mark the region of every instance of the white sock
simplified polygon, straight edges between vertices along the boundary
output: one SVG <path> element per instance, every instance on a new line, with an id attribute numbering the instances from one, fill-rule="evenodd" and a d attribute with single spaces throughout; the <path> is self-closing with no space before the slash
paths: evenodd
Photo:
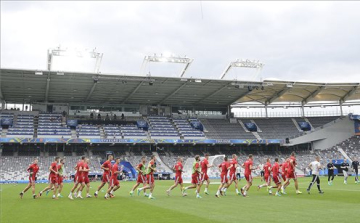
<path id="1" fill-rule="evenodd" d="M 144 189 L 142 188 L 137 189 L 140 191 L 141 191 Z"/>
<path id="2" fill-rule="evenodd" d="M 61 194 L 59 192 L 57 196 L 60 196 Z"/>
<path id="3" fill-rule="evenodd" d="M 217 193 L 215 194 L 219 195 L 220 191 L 221 190 L 217 190 Z"/>
<path id="4" fill-rule="evenodd" d="M 208 188 L 205 188 L 205 192 L 208 192 Z"/>
<path id="5" fill-rule="evenodd" d="M 95 191 L 95 194 L 98 194 L 98 191 Z"/>
<path id="6" fill-rule="evenodd" d="M 114 191 L 112 190 L 111 189 L 110 194 L 113 194 Z"/>
<path id="7" fill-rule="evenodd" d="M 151 198 L 152 194 L 152 193 L 150 193 L 149 195 Z"/>
<path id="8" fill-rule="evenodd" d="M 54 195 L 51 197 L 55 198 L 55 195 Z"/>
<path id="9" fill-rule="evenodd" d="M 135 191 L 131 190 L 130 193 L 133 193 Z"/>
<path id="10" fill-rule="evenodd" d="M 238 189 L 236 189 L 236 193 L 239 193 Z"/>
<path id="11" fill-rule="evenodd" d="M 199 193 L 196 193 L 196 196 L 199 196 Z"/>
<path id="12" fill-rule="evenodd" d="M 223 191 L 226 192 L 227 188 L 224 188 Z"/>

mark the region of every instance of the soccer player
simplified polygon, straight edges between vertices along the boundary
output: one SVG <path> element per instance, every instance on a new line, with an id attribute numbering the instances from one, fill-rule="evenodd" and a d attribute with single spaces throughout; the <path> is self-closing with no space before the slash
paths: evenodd
<path id="1" fill-rule="evenodd" d="M 81 186 L 80 186 L 78 191 L 77 198 L 83 198 L 82 195 L 82 191 L 86 185 L 86 190 L 87 194 L 86 196 L 87 198 L 91 198 L 91 195 L 89 194 L 90 186 L 90 181 L 88 176 L 90 169 L 88 163 L 89 165 L 89 160 L 87 157 L 84 162 L 82 172 L 83 180 Z"/>
<path id="2" fill-rule="evenodd" d="M 264 181 L 264 172 L 265 174 L 264 169 L 264 164 L 260 163 L 258 166 L 258 168 L 260 171 L 261 181 Z"/>
<path id="3" fill-rule="evenodd" d="M 320 184 L 319 171 L 322 167 L 319 161 L 320 161 L 320 157 L 318 156 L 317 156 L 315 161 L 311 162 L 308 166 L 312 171 L 312 174 L 313 178 L 307 189 L 308 194 L 310 194 L 311 187 L 312 187 L 315 182 L 317 182 L 317 187 L 320 194 L 321 194 L 325 193 L 320 189 Z"/>
<path id="4" fill-rule="evenodd" d="M 215 195 L 218 199 L 220 195 L 220 192 L 222 196 L 225 188 L 228 186 L 229 182 L 228 177 L 227 179 L 227 174 L 230 169 L 232 166 L 228 161 L 228 159 L 225 155 L 224 159 L 223 163 L 222 163 L 218 166 L 220 170 L 221 174 L 221 181 L 218 189 Z"/>
<path id="5" fill-rule="evenodd" d="M 327 165 L 328 173 L 328 185 L 333 185 L 333 181 L 335 176 L 334 173 L 334 171 L 336 168 L 333 163 L 329 162 Z"/>
<path id="6" fill-rule="evenodd" d="M 342 166 L 340 166 L 343 172 L 344 178 L 344 184 L 347 184 L 348 174 L 348 169 L 350 165 L 349 164 L 347 161 L 347 159 L 344 159 L 344 162 L 340 165 Z"/>
<path id="7" fill-rule="evenodd" d="M 183 194 L 186 193 L 186 190 L 195 188 L 196 190 L 196 198 L 203 198 L 198 194 L 200 193 L 201 185 L 199 177 L 201 173 L 200 164 L 200 156 L 198 155 L 195 156 L 195 161 L 193 165 L 192 174 L 192 185 L 190 186 L 185 187 L 183 190 Z"/>
<path id="8" fill-rule="evenodd" d="M 112 166 L 111 171 L 110 185 L 104 197 L 105 199 L 109 199 L 109 195 L 112 199 L 114 197 L 113 193 L 120 188 L 120 184 L 117 178 L 119 173 L 121 173 L 121 171 L 119 169 L 120 158 L 116 158 L 115 160 L 115 164 Z"/>
<path id="9" fill-rule="evenodd" d="M 358 184 L 359 182 L 358 173 L 359 161 L 356 160 L 356 158 L 353 158 L 353 161 L 351 166 L 354 170 L 355 174 L 355 184 Z"/>
<path id="10" fill-rule="evenodd" d="M 285 194 L 286 194 L 285 191 L 286 187 L 288 186 L 291 179 L 295 180 L 294 181 L 296 192 L 296 194 L 302 194 L 298 187 L 298 182 L 295 170 L 297 164 L 294 151 L 292 152 L 288 162 L 286 180 L 283 187 L 282 188 L 282 193 Z"/>
<path id="11" fill-rule="evenodd" d="M 244 173 L 247 184 L 243 187 L 241 189 L 241 194 L 245 197 L 247 197 L 247 192 L 250 188 L 252 185 L 252 174 L 251 176 L 252 171 L 256 168 L 253 167 L 253 156 L 251 153 L 248 157 L 248 159 L 243 165 L 243 166 L 245 169 L 245 173 Z"/>
<path id="12" fill-rule="evenodd" d="M 236 176 L 239 182 L 241 179 L 241 167 L 239 164 L 236 169 Z"/>
<path id="13" fill-rule="evenodd" d="M 261 185 L 258 186 L 258 190 L 259 190 L 263 187 L 267 187 L 267 189 L 270 195 L 271 194 L 272 194 L 271 188 L 273 187 L 270 186 L 271 182 L 271 171 L 272 167 L 270 161 L 270 160 L 271 159 L 267 158 L 266 163 L 263 167 L 264 173 L 264 179 L 265 183 Z"/>
<path id="14" fill-rule="evenodd" d="M 27 172 L 29 172 L 29 182 L 27 186 L 25 188 L 20 194 L 20 198 L 22 199 L 25 192 L 31 188 L 32 188 L 33 197 L 34 199 L 36 198 L 35 189 L 35 183 L 37 178 L 36 175 L 38 173 L 39 169 L 38 162 L 38 158 L 35 158 L 32 164 L 31 163 L 27 169 Z"/>
<path id="15" fill-rule="evenodd" d="M 58 165 L 58 184 L 59 188 L 57 196 L 58 197 L 62 198 L 63 196 L 61 194 L 63 187 L 63 180 L 64 166 L 65 160 L 63 157 L 61 160 L 60 158 L 60 163 Z"/>
<path id="16" fill-rule="evenodd" d="M 52 199 L 58 199 L 56 196 L 58 185 L 58 178 L 57 180 L 58 172 L 58 163 L 60 158 L 59 157 L 55 157 L 55 159 L 53 163 L 51 163 L 49 170 L 50 171 L 49 178 L 49 185 L 41 191 L 39 193 L 38 197 L 41 197 L 43 192 L 44 192 L 51 189 L 53 187 L 54 187 Z"/>
<path id="17" fill-rule="evenodd" d="M 183 166 L 182 164 L 183 160 L 180 156 L 178 159 L 178 161 L 174 167 L 173 168 L 174 172 L 175 170 L 175 181 L 174 185 L 171 186 L 166 192 L 169 197 L 170 195 L 171 190 L 172 190 L 180 184 L 180 189 L 183 196 L 185 196 L 187 195 L 183 193 L 183 180 L 182 178 Z"/>
<path id="18" fill-rule="evenodd" d="M 210 168 L 214 166 L 212 165 L 210 165 L 208 161 L 209 157 L 209 154 L 205 154 L 205 155 L 204 159 L 200 162 L 201 169 L 201 173 L 200 177 L 201 185 L 206 181 L 206 183 L 204 193 L 207 195 L 209 195 L 208 189 L 210 182 L 210 180 L 207 173 L 209 167 Z"/>
<path id="19" fill-rule="evenodd" d="M 280 166 L 278 162 L 278 158 L 275 158 L 275 162 L 273 166 L 272 167 L 272 176 L 273 180 L 276 185 L 276 186 L 271 187 L 273 188 L 277 188 L 277 190 L 275 194 L 275 196 L 281 196 L 280 192 L 281 188 L 281 179 L 279 175 L 280 175 Z"/>
<path id="20" fill-rule="evenodd" d="M 97 199 L 98 196 L 98 193 L 105 184 L 108 183 L 109 185 L 110 174 L 111 166 L 111 162 L 113 159 L 113 155 L 108 155 L 108 159 L 101 165 L 101 169 L 103 169 L 104 170 L 102 178 L 102 182 L 95 192 L 94 195 Z"/>
<path id="21" fill-rule="evenodd" d="M 69 199 L 73 200 L 73 193 L 75 198 L 77 197 L 77 195 L 75 191 L 79 185 L 81 186 L 83 182 L 83 174 L 82 172 L 85 159 L 85 156 L 83 156 L 82 155 L 81 160 L 79 160 L 77 164 L 74 168 L 76 171 L 74 179 L 74 185 L 70 192 L 68 196 Z"/>
<path id="22" fill-rule="evenodd" d="M 137 173 L 138 171 L 138 176 L 136 184 L 135 184 L 130 192 L 130 196 L 133 196 L 134 190 L 142 183 L 144 188 L 146 185 L 146 158 L 144 155 L 141 159 L 141 161 L 136 167 Z M 146 189 L 144 189 L 144 192 L 145 196 L 149 196 L 146 193 Z"/>
<path id="23" fill-rule="evenodd" d="M 151 199 L 156 199 L 152 195 L 155 185 L 154 176 L 154 172 L 156 172 L 156 159 L 155 155 L 152 155 L 151 158 L 151 160 L 149 161 L 146 173 L 147 173 L 146 178 L 147 182 L 147 186 L 141 187 L 143 188 L 138 188 L 137 191 L 138 195 L 139 195 L 141 191 L 146 189 L 150 189 L 150 193 L 148 198 Z"/>
<path id="24" fill-rule="evenodd" d="M 227 185 L 228 186 L 224 188 L 223 192 L 226 193 L 227 188 L 229 188 L 234 181 L 235 185 L 236 193 L 237 195 L 241 195 L 241 194 L 238 189 L 238 179 L 240 178 L 239 176 L 238 178 L 236 173 L 239 168 L 240 170 L 239 164 L 238 166 L 237 155 L 235 154 L 232 155 L 232 160 L 230 162 L 231 165 L 229 173 L 229 180 Z"/>

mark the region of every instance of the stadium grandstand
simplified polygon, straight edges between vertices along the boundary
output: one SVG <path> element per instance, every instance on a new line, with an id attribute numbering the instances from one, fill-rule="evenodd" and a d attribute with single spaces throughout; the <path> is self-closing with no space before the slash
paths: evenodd
<path id="1" fill-rule="evenodd" d="M 19 181 L 26 180 L 26 172 L 22 171 L 34 157 L 39 157 L 40 165 L 46 167 L 55 156 L 66 157 L 66 161 L 70 167 L 81 155 L 85 155 L 91 159 L 91 174 L 95 180 L 101 177 L 100 165 L 105 160 L 106 152 L 111 151 L 134 168 L 143 156 L 157 155 L 158 163 L 157 176 L 169 179 L 173 177 L 172 168 L 179 156 L 186 160 L 196 154 L 225 155 L 238 154 L 240 161 L 244 162 L 249 153 L 255 154 L 255 164 L 264 163 L 266 158 L 280 157 L 282 161 L 294 150 L 298 155 L 297 175 L 308 175 L 307 163 L 315 153 L 325 159 L 350 159 L 359 155 L 359 129 L 353 126 L 359 126 L 359 116 L 345 113 L 344 107 L 359 105 L 360 95 L 359 83 L 315 83 L 284 81 L 237 81 L 218 79 L 205 79 L 124 75 L 110 75 L 95 73 L 58 72 L 46 70 L 1 69 L 1 82 L 0 95 L 2 103 L 1 116 L 1 181 Z M 338 106 L 339 112 L 334 114 L 319 113 L 315 115 L 305 110 L 323 106 Z M 271 109 L 297 108 L 300 112 L 292 117 L 285 113 L 273 117 Z M 259 109 L 263 109 L 265 113 L 249 113 L 243 116 L 233 110 Z M 47 169 L 43 168 L 39 173 L 40 179 L 46 180 Z M 124 171 L 123 176 L 130 181 L 137 176 Z M 7 107 L 11 104 L 21 104 L 23 109 L 12 109 Z M 210 177 L 219 177 L 218 170 L 211 170 Z M 69 167 L 67 175 L 69 179 L 75 174 Z"/>

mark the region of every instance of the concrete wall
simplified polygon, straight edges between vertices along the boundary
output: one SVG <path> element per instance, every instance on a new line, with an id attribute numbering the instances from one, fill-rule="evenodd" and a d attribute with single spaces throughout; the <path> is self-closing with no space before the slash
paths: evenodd
<path id="1" fill-rule="evenodd" d="M 317 131 L 290 140 L 290 145 L 294 145 L 312 142 L 313 146 L 313 149 L 321 150 L 329 148 L 349 138 L 354 135 L 354 122 L 347 117 L 344 118 L 333 124 Z"/>

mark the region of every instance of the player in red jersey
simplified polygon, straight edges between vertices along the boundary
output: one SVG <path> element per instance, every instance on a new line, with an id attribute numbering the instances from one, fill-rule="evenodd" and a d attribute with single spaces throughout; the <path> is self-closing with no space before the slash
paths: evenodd
<path id="1" fill-rule="evenodd" d="M 238 158 L 236 154 L 233 154 L 232 156 L 232 160 L 230 161 L 231 167 L 229 173 L 229 181 L 227 185 L 228 186 L 224 188 L 223 192 L 226 193 L 227 188 L 229 188 L 234 181 L 235 184 L 236 193 L 237 195 L 241 195 L 241 194 L 238 189 L 238 179 L 236 175 L 236 171 L 238 166 L 238 163 L 237 158 Z"/>
<path id="2" fill-rule="evenodd" d="M 108 155 L 108 159 L 101 165 L 101 169 L 103 169 L 104 170 L 102 178 L 102 182 L 95 192 L 94 195 L 97 199 L 98 196 L 98 193 L 105 184 L 108 183 L 109 185 L 110 174 L 111 166 L 111 162 L 113 159 L 113 155 Z"/>
<path id="3" fill-rule="evenodd" d="M 130 192 L 130 196 L 133 196 L 133 194 L 136 188 L 142 183 L 144 188 L 146 185 L 146 158 L 144 155 L 141 159 L 141 161 L 136 167 L 136 169 L 138 173 L 138 175 L 136 183 L 133 187 L 131 191 Z M 144 189 L 144 195 L 147 196 L 149 196 L 146 193 L 146 189 Z"/>
<path id="4" fill-rule="evenodd" d="M 245 173 L 244 173 L 247 184 L 243 187 L 241 188 L 241 192 L 244 197 L 248 196 L 247 195 L 247 191 L 249 190 L 252 185 L 252 174 L 251 176 L 252 171 L 256 168 L 253 167 L 253 155 L 251 154 L 247 157 L 249 158 L 243 165 L 243 166 L 245 169 Z"/>
<path id="5" fill-rule="evenodd" d="M 280 171 L 280 166 L 278 162 L 278 158 L 275 158 L 275 162 L 273 166 L 272 167 L 272 176 L 273 180 L 276 185 L 277 186 L 272 186 L 272 188 L 277 188 L 277 190 L 275 196 L 281 196 L 280 192 L 281 188 L 281 184 Z"/>
<path id="6" fill-rule="evenodd" d="M 299 191 L 297 178 L 295 170 L 297 164 L 296 161 L 295 154 L 296 153 L 292 152 L 290 157 L 289 160 L 288 165 L 286 178 L 287 178 L 285 182 L 283 187 L 281 189 L 283 194 L 286 194 L 285 190 L 286 188 L 289 184 L 291 179 L 295 180 L 294 181 L 296 192 L 296 194 L 303 194 L 301 193 L 303 192 Z"/>
<path id="7" fill-rule="evenodd" d="M 175 183 L 167 190 L 166 191 L 167 195 L 170 196 L 170 191 L 172 190 L 180 184 L 181 187 L 180 188 L 181 191 L 183 196 L 187 196 L 185 195 L 187 194 L 183 193 L 183 180 L 182 178 L 183 166 L 182 164 L 183 160 L 180 156 L 177 161 L 178 161 L 173 168 L 173 169 L 175 172 Z"/>
<path id="8" fill-rule="evenodd" d="M 38 173 L 39 169 L 38 162 L 38 158 L 35 158 L 32 164 L 31 163 L 27 169 L 27 172 L 29 172 L 29 182 L 28 184 L 20 194 L 20 198 L 22 198 L 25 192 L 31 188 L 32 188 L 33 197 L 34 199 L 36 198 L 35 189 L 35 183 L 37 178 L 36 175 Z"/>
<path id="9" fill-rule="evenodd" d="M 79 160 L 74 168 L 76 172 L 74 178 L 74 185 L 71 190 L 68 196 L 69 199 L 73 200 L 73 195 L 76 199 L 77 196 L 77 193 L 75 191 L 80 184 L 80 187 L 83 181 L 83 176 L 82 171 L 85 159 L 85 156 L 83 156 L 82 155 L 81 160 Z"/>
<path id="10" fill-rule="evenodd" d="M 220 185 L 215 195 L 217 197 L 219 197 L 221 192 L 221 196 L 223 193 L 222 193 L 225 187 L 226 188 L 228 185 L 229 181 L 227 177 L 227 174 L 230 169 L 232 166 L 228 161 L 228 159 L 225 155 L 224 159 L 223 163 L 222 163 L 218 166 L 220 170 L 221 174 L 221 180 Z"/>
<path id="11" fill-rule="evenodd" d="M 115 160 L 115 164 L 112 166 L 111 170 L 110 185 L 104 197 L 106 199 L 114 197 L 113 193 L 120 188 L 120 184 L 117 178 L 119 173 L 121 173 L 121 171 L 119 169 L 120 158 L 116 158 Z"/>
<path id="12" fill-rule="evenodd" d="M 53 187 L 54 187 L 53 194 L 52 198 L 54 199 L 58 199 L 56 196 L 58 185 L 58 181 L 57 177 L 58 173 L 58 163 L 60 158 L 58 157 L 56 157 L 53 163 L 51 163 L 49 170 L 50 171 L 49 178 L 49 185 L 41 191 L 39 193 L 38 197 L 41 197 L 43 192 L 44 192 L 51 189 Z"/>
<path id="13" fill-rule="evenodd" d="M 83 181 L 78 190 L 77 198 L 83 198 L 82 196 L 82 192 L 86 185 L 86 190 L 87 194 L 86 196 L 87 198 L 91 198 L 91 195 L 89 194 L 90 186 L 90 181 L 88 176 L 90 169 L 88 163 L 89 165 L 89 159 L 87 158 L 85 158 L 82 171 Z"/>
<path id="14" fill-rule="evenodd" d="M 141 187 L 143 188 L 138 188 L 137 192 L 138 194 L 139 195 L 141 191 L 146 189 L 150 189 L 150 193 L 148 198 L 151 199 L 155 199 L 152 195 L 155 185 L 154 176 L 154 172 L 156 172 L 156 158 L 154 154 L 153 156 L 152 154 L 151 159 L 148 165 L 146 173 L 147 173 L 146 178 L 147 182 L 147 186 Z"/>
<path id="15" fill-rule="evenodd" d="M 202 186 L 205 180 L 206 182 L 204 193 L 207 195 L 209 195 L 208 189 L 210 182 L 207 172 L 209 167 L 210 168 L 214 166 L 212 165 L 210 165 L 208 161 L 209 157 L 209 154 L 205 154 L 205 155 L 204 159 L 200 162 L 201 169 L 201 173 L 200 178 L 201 184 Z"/>
<path id="16" fill-rule="evenodd" d="M 200 156 L 198 155 L 195 156 L 195 161 L 193 165 L 192 174 L 192 185 L 190 186 L 185 187 L 183 190 L 183 194 L 187 193 L 186 192 L 186 190 L 195 188 L 196 190 L 196 198 L 203 198 L 199 195 L 201 187 L 201 183 L 199 178 L 201 173 L 200 164 Z"/>
<path id="17" fill-rule="evenodd" d="M 63 187 L 63 180 L 64 168 L 65 158 L 61 158 L 63 159 L 60 159 L 60 163 L 58 165 L 58 185 L 59 187 L 57 197 L 58 197 L 62 198 L 63 196 L 61 194 Z"/>
<path id="18" fill-rule="evenodd" d="M 271 193 L 272 195 L 271 187 L 272 189 L 271 184 L 271 171 L 272 167 L 270 161 L 269 157 L 268 159 L 267 157 L 266 162 L 263 168 L 264 172 L 264 179 L 265 183 L 261 185 L 258 185 L 258 190 L 259 190 L 263 187 L 267 187 L 267 189 L 270 195 Z"/>

